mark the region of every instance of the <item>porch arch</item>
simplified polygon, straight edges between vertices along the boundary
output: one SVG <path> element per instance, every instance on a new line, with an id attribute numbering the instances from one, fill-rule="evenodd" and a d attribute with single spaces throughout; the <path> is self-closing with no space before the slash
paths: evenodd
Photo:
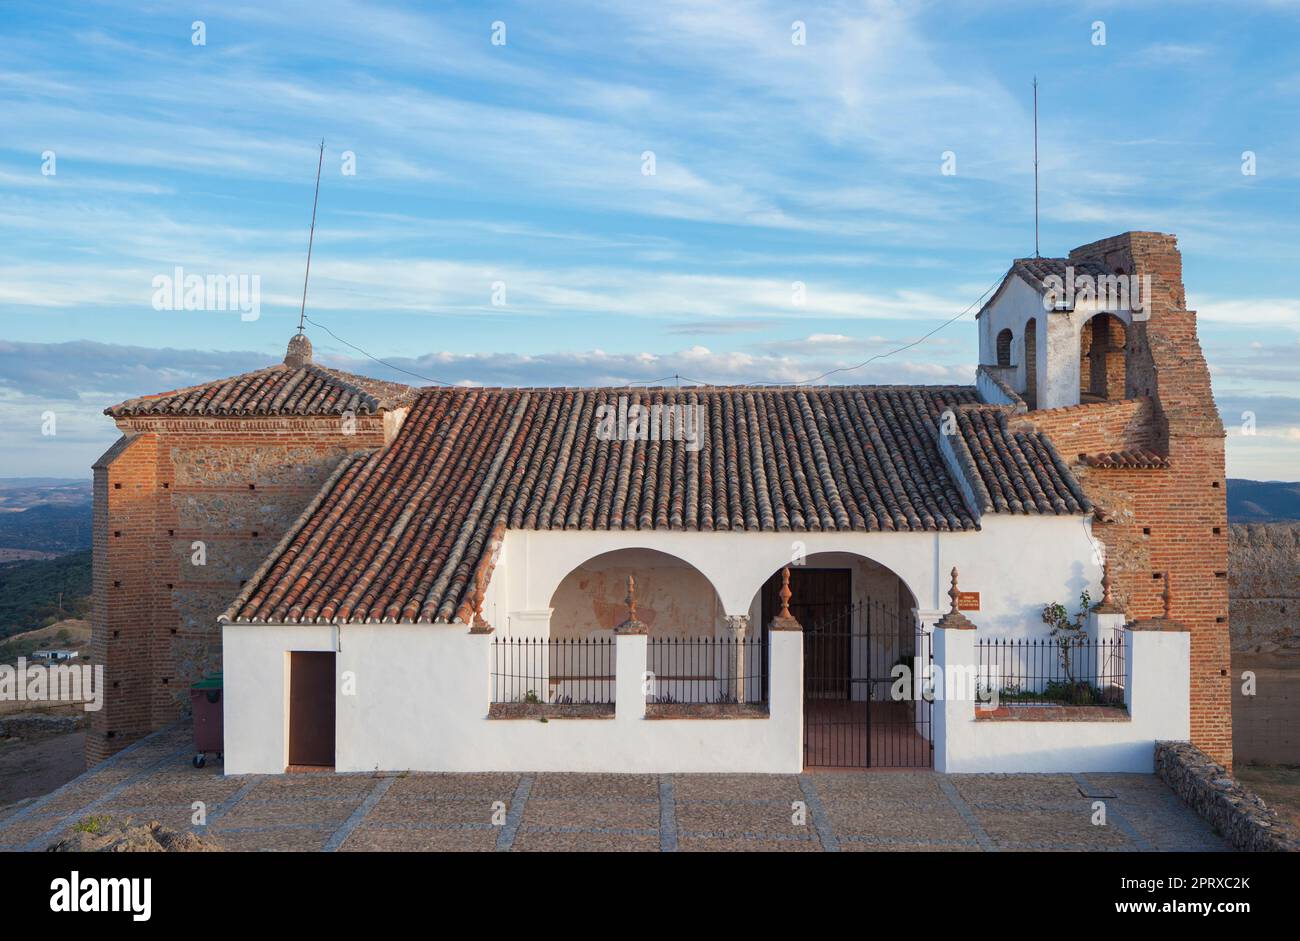
<path id="1" fill-rule="evenodd" d="M 636 578 L 637 618 L 646 624 L 652 637 L 694 638 L 714 636 L 725 623 L 726 613 L 716 588 L 706 575 L 688 561 L 661 550 L 642 547 L 626 547 L 600 553 L 581 562 L 562 578 L 550 596 L 550 637 L 568 639 L 613 635 L 614 628 L 627 617 L 626 597 L 628 576 Z"/>

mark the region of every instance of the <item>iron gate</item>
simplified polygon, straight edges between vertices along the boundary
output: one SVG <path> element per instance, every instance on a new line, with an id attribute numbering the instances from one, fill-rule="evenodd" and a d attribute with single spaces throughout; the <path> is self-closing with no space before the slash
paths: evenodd
<path id="1" fill-rule="evenodd" d="M 875 600 L 844 606 L 820 620 L 804 625 L 804 758 L 805 767 L 866 768 L 933 767 L 932 702 L 922 689 L 931 672 L 932 654 L 929 635 L 919 628 L 911 614 L 902 614 Z M 895 674 L 895 666 L 907 666 L 907 674 Z"/>

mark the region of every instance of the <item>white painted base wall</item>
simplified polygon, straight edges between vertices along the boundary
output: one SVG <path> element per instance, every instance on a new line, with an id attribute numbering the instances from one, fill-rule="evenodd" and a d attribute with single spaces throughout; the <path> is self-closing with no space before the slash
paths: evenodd
<path id="1" fill-rule="evenodd" d="M 1154 772 L 1154 743 L 1159 740 L 1182 741 L 1190 740 L 1190 635 L 1184 632 L 1126 631 L 1125 695 L 1129 721 L 1001 721 L 975 718 L 975 703 L 969 698 L 938 700 L 934 704 L 935 770 L 952 773 L 1021 772 Z M 935 665 L 942 670 L 953 664 L 970 667 L 976 664 L 975 631 L 935 630 L 934 635 Z"/>
<path id="2" fill-rule="evenodd" d="M 770 643 L 768 719 L 646 719 L 642 681 L 647 654 L 645 636 L 619 636 L 616 641 L 616 713 L 613 719 L 488 719 L 490 635 L 469 635 L 464 625 L 360 625 L 337 630 L 330 626 L 225 624 L 223 634 L 225 679 L 225 773 L 283 773 L 288 757 L 288 653 L 294 650 L 336 650 L 340 689 L 351 679 L 356 693 L 338 696 L 336 715 L 336 771 L 452 771 L 711 772 L 795 773 L 802 769 L 802 634 L 774 631 Z"/>

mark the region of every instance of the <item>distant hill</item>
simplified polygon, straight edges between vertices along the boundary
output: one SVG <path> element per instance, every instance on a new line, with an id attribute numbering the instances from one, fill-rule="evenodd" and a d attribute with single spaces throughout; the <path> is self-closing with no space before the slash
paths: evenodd
<path id="1" fill-rule="evenodd" d="M 39 553 L 64 553 L 90 548 L 92 535 L 92 483 L 86 479 L 43 478 L 0 478 L 0 550 L 18 550 L 35 556 Z M 19 554 L 0 551 L 0 560 Z"/>
<path id="2" fill-rule="evenodd" d="M 92 503 L 88 502 L 66 505 L 53 503 L 39 504 L 26 509 L 0 513 L 0 548 L 35 550 L 47 552 L 67 552 L 90 548 L 92 539 Z"/>
<path id="3" fill-rule="evenodd" d="M 1258 481 L 1229 478 L 1227 482 L 1227 495 L 1228 515 L 1230 523 L 1244 523 L 1300 520 L 1300 482 Z"/>
<path id="4" fill-rule="evenodd" d="M 68 618 L 88 619 L 90 610 L 91 578 L 91 551 L 85 550 L 50 559 L 12 562 L 0 564 L 0 639 L 21 632 L 34 630 Z"/>

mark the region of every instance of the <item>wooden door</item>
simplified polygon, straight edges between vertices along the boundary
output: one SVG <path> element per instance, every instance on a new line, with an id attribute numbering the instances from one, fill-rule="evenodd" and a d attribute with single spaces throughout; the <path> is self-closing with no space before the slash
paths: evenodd
<path id="1" fill-rule="evenodd" d="M 851 569 L 820 569 L 791 566 L 791 614 L 803 626 L 806 695 L 811 698 L 849 698 L 851 655 Z M 765 626 L 780 608 L 778 594 L 782 578 L 779 572 L 765 584 L 762 599 L 763 617 Z"/>
<path id="2" fill-rule="evenodd" d="M 289 764 L 297 766 L 333 767 L 335 763 L 335 718 L 336 694 L 335 652 L 303 652 L 295 651 L 290 654 Z"/>

